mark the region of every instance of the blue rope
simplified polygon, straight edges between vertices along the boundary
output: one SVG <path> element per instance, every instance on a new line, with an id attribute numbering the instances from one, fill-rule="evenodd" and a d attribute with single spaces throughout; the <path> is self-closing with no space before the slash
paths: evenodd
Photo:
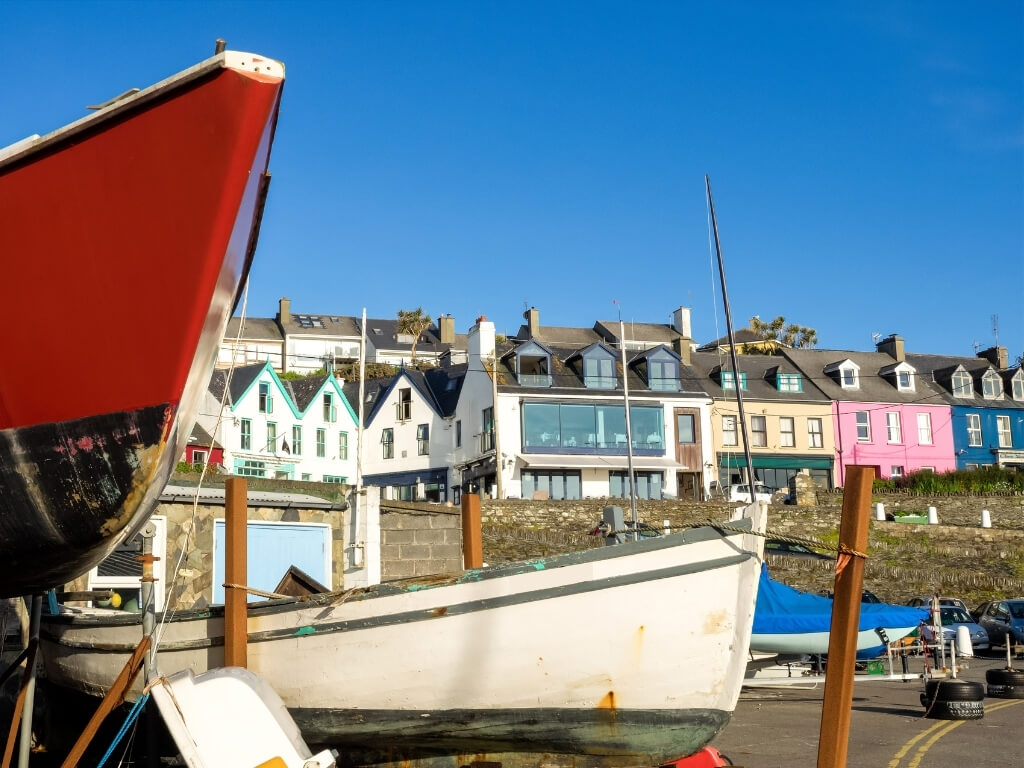
<path id="1" fill-rule="evenodd" d="M 102 768 L 129 729 L 141 712 L 150 695 L 147 691 L 135 703 L 107 751 L 97 765 L 97 768 Z"/>

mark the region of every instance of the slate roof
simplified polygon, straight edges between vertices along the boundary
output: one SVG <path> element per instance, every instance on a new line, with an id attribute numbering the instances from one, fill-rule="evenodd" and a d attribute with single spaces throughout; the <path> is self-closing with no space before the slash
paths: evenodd
<path id="1" fill-rule="evenodd" d="M 236 317 L 231 317 L 228 322 L 224 335 L 225 340 L 239 338 L 246 340 L 259 340 L 279 342 L 284 338 L 280 328 L 274 318 L 257 318 L 249 317 L 245 318 L 242 334 L 239 337 L 239 326 L 242 318 Z"/>
<path id="2" fill-rule="evenodd" d="M 454 415 L 458 401 L 468 368 L 468 364 L 458 364 L 447 367 L 428 369 L 425 373 L 425 378 L 435 398 L 442 416 L 447 417 Z"/>
<path id="3" fill-rule="evenodd" d="M 805 381 L 810 380 L 830 399 L 840 401 L 942 405 L 946 403 L 940 388 L 935 385 L 927 375 L 914 375 L 914 391 L 900 391 L 891 378 L 884 377 L 880 372 L 893 364 L 895 359 L 886 353 L 837 350 L 805 349 L 787 349 L 782 350 L 782 354 L 804 372 Z M 848 359 L 859 367 L 858 379 L 859 387 L 855 389 L 844 388 L 840 385 L 838 377 L 825 373 L 825 369 Z"/>
<path id="4" fill-rule="evenodd" d="M 266 362 L 237 367 L 232 370 L 224 369 L 218 369 L 214 371 L 207 389 L 219 400 L 223 399 L 226 381 L 230 372 L 230 385 L 226 404 L 230 406 L 234 405 L 252 383 L 266 367 Z"/>
<path id="5" fill-rule="evenodd" d="M 224 447 L 216 441 L 203 427 L 196 423 L 193 427 L 188 440 L 189 444 L 194 446 L 211 447 L 214 449 L 221 449 Z"/>
<path id="6" fill-rule="evenodd" d="M 773 401 L 793 403 L 829 402 L 829 398 L 808 373 L 803 371 L 787 358 L 775 355 L 738 354 L 738 371 L 746 374 L 747 389 L 741 391 L 744 400 Z M 720 371 L 733 371 L 731 355 L 712 352 L 692 352 L 691 357 L 691 366 L 702 378 L 706 391 L 715 399 L 736 401 L 735 390 L 721 388 Z M 780 392 L 777 388 L 775 377 L 779 373 L 802 373 L 802 392 Z"/>
<path id="7" fill-rule="evenodd" d="M 626 342 L 640 342 L 654 344 L 663 344 L 670 348 L 675 340 L 684 337 L 670 325 L 649 323 L 623 322 Z M 606 320 L 595 323 L 594 330 L 607 342 L 617 342 L 619 335 L 619 321 Z"/>
<path id="8" fill-rule="evenodd" d="M 995 368 L 988 359 L 977 357 L 966 357 L 923 354 L 906 354 L 907 360 L 918 372 L 922 377 L 928 376 L 943 395 L 946 402 L 952 405 L 987 408 L 997 407 L 1002 408 L 1024 409 L 1024 401 L 1014 401 L 1010 395 L 1012 391 L 1010 381 L 1019 368 L 1012 368 L 1000 370 Z M 960 365 L 971 376 L 974 385 L 972 397 L 968 398 L 952 396 L 952 375 Z M 1004 396 L 998 399 L 987 399 L 982 396 L 981 382 L 982 376 L 989 370 L 994 370 L 999 374 Z"/>
<path id="9" fill-rule="evenodd" d="M 588 346 L 594 343 L 604 341 L 603 337 L 594 329 L 569 327 L 549 326 L 539 326 L 538 333 L 531 338 L 543 343 L 548 346 L 557 345 L 570 346 L 574 348 L 580 348 Z M 525 342 L 531 339 L 528 325 L 521 325 L 514 339 Z"/>
<path id="10" fill-rule="evenodd" d="M 363 401 L 363 411 L 364 421 L 368 421 L 375 409 L 380 396 L 385 392 L 394 380 L 394 376 L 367 379 L 364 384 Z M 359 381 L 351 381 L 343 384 L 343 392 L 352 406 L 358 421 L 360 399 L 359 395 L 360 385 Z"/>
<path id="11" fill-rule="evenodd" d="M 282 379 L 282 384 L 300 413 L 305 412 L 329 376 L 329 374 L 323 373 L 304 377 L 299 379 Z"/>
<path id="12" fill-rule="evenodd" d="M 280 326 L 285 334 L 296 335 L 340 337 L 358 339 L 360 335 L 358 319 L 350 316 L 306 313 L 296 313 L 292 313 L 280 319 Z M 309 318 L 308 324 L 303 325 L 302 318 Z"/>

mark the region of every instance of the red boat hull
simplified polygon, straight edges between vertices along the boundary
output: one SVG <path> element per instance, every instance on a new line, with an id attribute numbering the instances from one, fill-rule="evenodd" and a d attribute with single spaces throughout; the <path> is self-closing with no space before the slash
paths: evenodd
<path id="1" fill-rule="evenodd" d="M 224 63 L 228 52 L 42 140 L 28 151 L 0 161 L 0 242 L 5 278 L 0 287 L 6 327 L 0 343 L 4 372 L 0 378 L 0 596 L 30 594 L 61 584 L 91 568 L 144 523 L 185 445 L 255 241 L 283 78 L 261 66 L 239 69 Z"/>

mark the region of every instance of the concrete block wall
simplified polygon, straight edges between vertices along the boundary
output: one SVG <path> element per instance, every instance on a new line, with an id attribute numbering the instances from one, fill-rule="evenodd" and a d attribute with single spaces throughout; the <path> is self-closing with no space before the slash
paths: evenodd
<path id="1" fill-rule="evenodd" d="M 462 571 L 463 567 L 461 513 L 459 509 L 450 507 L 431 512 L 385 509 L 381 509 L 381 557 L 382 581 Z"/>

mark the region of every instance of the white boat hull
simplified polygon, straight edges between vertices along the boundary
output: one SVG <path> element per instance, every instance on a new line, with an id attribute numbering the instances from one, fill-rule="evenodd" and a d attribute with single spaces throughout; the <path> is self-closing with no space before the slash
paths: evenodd
<path id="1" fill-rule="evenodd" d="M 760 537 L 701 528 L 679 534 L 496 568 L 472 571 L 442 585 L 387 585 L 314 598 L 306 602 L 274 601 L 249 609 L 248 667 L 276 689 L 310 744 L 341 749 L 340 764 L 380 762 L 450 753 L 537 752 L 600 756 L 602 764 L 655 764 L 699 751 L 727 722 L 742 686 L 762 552 Z M 75 615 L 50 618 L 44 628 L 46 672 L 54 683 L 100 695 L 109 687 L 140 636 L 139 624 Z M 157 667 L 165 674 L 188 668 L 197 674 L 223 663 L 223 622 L 219 614 L 169 622 L 162 637 L 157 633 Z"/>
<path id="2" fill-rule="evenodd" d="M 807 633 L 751 634 L 750 650 L 757 652 L 789 654 L 827 654 L 829 649 L 830 632 L 805 632 Z M 858 631 L 856 651 L 863 651 L 884 645 L 877 631 L 872 629 Z M 917 625 L 905 627 L 884 627 L 883 630 L 891 642 L 906 636 L 916 629 Z"/>

